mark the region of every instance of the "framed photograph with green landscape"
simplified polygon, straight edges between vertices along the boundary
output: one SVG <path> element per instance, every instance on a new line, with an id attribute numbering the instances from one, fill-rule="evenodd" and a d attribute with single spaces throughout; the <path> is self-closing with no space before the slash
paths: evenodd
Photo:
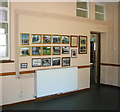
<path id="1" fill-rule="evenodd" d="M 43 46 L 42 51 L 43 51 L 43 55 L 51 55 L 51 47 L 49 46 Z"/>
<path id="2" fill-rule="evenodd" d="M 62 35 L 62 42 L 60 43 L 65 44 L 69 44 L 70 42 L 70 37 L 67 35 Z"/>
<path id="3" fill-rule="evenodd" d="M 42 35 L 43 39 L 43 44 L 51 44 L 51 35 L 48 34 L 44 34 Z"/>
<path id="4" fill-rule="evenodd" d="M 60 55 L 61 53 L 61 49 L 60 51 L 61 47 L 59 46 L 53 46 L 53 55 Z"/>

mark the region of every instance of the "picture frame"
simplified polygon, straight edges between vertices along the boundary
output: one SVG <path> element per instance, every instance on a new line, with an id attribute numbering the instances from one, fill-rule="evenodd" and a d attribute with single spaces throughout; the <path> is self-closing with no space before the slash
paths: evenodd
<path id="1" fill-rule="evenodd" d="M 45 55 L 51 55 L 51 46 L 43 46 L 42 49 L 42 54 Z"/>
<path id="2" fill-rule="evenodd" d="M 52 47 L 53 49 L 53 55 L 60 55 L 61 53 L 61 47 L 59 46 L 54 46 Z"/>
<path id="3" fill-rule="evenodd" d="M 42 37 L 43 44 L 51 44 L 51 35 L 47 34 L 43 34 Z"/>
<path id="4" fill-rule="evenodd" d="M 60 57 L 56 57 L 58 58 L 52 58 L 52 66 L 60 66 Z"/>
<path id="5" fill-rule="evenodd" d="M 39 46 L 32 46 L 31 51 L 32 56 L 40 56 L 41 54 L 41 47 Z"/>
<path id="6" fill-rule="evenodd" d="M 27 68 L 28 64 L 29 63 L 21 63 L 20 69 L 21 68 Z"/>
<path id="7" fill-rule="evenodd" d="M 70 36 L 68 35 L 62 35 L 61 38 L 61 43 L 64 44 L 70 44 Z"/>
<path id="8" fill-rule="evenodd" d="M 28 33 L 21 33 L 20 36 L 21 41 L 21 45 L 29 45 L 30 38 L 30 34 Z"/>
<path id="9" fill-rule="evenodd" d="M 73 47 L 77 47 L 78 45 L 78 36 L 72 35 L 70 37 L 71 42 L 70 40 L 70 46 Z"/>
<path id="10" fill-rule="evenodd" d="M 71 49 L 71 57 L 73 58 L 77 58 L 77 49 Z"/>
<path id="11" fill-rule="evenodd" d="M 78 53 L 81 54 L 87 54 L 87 36 L 79 36 L 79 42 Z"/>
<path id="12" fill-rule="evenodd" d="M 42 35 L 40 34 L 32 34 L 31 37 L 31 43 L 34 44 L 41 44 L 41 39 Z"/>
<path id="13" fill-rule="evenodd" d="M 55 44 L 60 44 L 61 42 L 61 36 L 59 35 L 52 35 L 52 43 Z"/>
<path id="14" fill-rule="evenodd" d="M 62 54 L 69 54 L 70 51 L 70 47 L 68 46 L 62 46 Z"/>
<path id="15" fill-rule="evenodd" d="M 42 65 L 42 63 L 41 58 L 32 58 L 32 67 L 41 67 Z"/>
<path id="16" fill-rule="evenodd" d="M 70 57 L 63 57 L 62 60 L 62 66 L 70 66 Z"/>
<path id="17" fill-rule="evenodd" d="M 20 53 L 19 51 L 20 55 L 21 56 L 30 56 L 30 47 L 27 47 L 23 46 L 25 47 L 20 47 L 20 51 L 19 49 Z"/>
<path id="18" fill-rule="evenodd" d="M 42 61 L 42 65 L 43 67 L 50 66 L 51 66 L 51 58 L 43 58 Z"/>

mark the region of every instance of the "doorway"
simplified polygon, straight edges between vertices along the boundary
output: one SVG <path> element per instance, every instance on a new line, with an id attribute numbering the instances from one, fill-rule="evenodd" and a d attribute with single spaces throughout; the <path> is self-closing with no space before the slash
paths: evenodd
<path id="1" fill-rule="evenodd" d="M 90 71 L 90 85 L 92 86 L 97 84 L 98 86 L 100 83 L 100 35 L 101 37 L 100 33 L 97 33 L 91 32 L 90 37 L 90 62 L 91 66 Z"/>

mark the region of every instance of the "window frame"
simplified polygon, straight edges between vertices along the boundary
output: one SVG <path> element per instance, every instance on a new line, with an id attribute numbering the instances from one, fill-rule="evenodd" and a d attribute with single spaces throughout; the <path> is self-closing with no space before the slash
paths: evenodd
<path id="1" fill-rule="evenodd" d="M 83 17 L 84 18 L 89 18 L 89 2 L 86 2 L 87 3 L 87 9 L 82 8 L 78 8 L 77 6 L 76 4 L 76 15 L 77 17 L 81 17 L 83 16 L 77 16 L 77 10 L 86 11 L 87 13 L 87 17 Z M 85 2 L 84 0 L 76 0 L 76 3 L 77 4 L 77 2 Z"/>
<path id="2" fill-rule="evenodd" d="M 4 57 L 2 57 L 1 56 L 0 61 L 2 61 L 6 60 L 7 61 L 11 59 L 10 54 L 10 0 L 5 1 L 8 3 L 8 7 L 6 7 L 0 6 L 0 10 L 7 11 L 7 21 L 0 21 L 0 24 L 5 23 L 7 23 L 8 27 L 8 33 L 4 33 L 9 37 L 5 39 L 8 39 L 8 42 L 6 44 L 6 49 L 7 47 L 6 53 L 7 51 L 8 56 Z"/>
<path id="3" fill-rule="evenodd" d="M 97 12 L 95 9 L 95 15 L 96 13 L 99 14 L 105 15 L 104 16 L 104 20 L 99 20 L 95 18 L 95 20 L 102 21 L 106 21 L 106 8 L 104 3 L 99 3 L 95 2 L 95 6 L 98 5 L 99 6 L 103 6 L 104 8 L 104 12 L 103 13 L 99 12 Z"/>

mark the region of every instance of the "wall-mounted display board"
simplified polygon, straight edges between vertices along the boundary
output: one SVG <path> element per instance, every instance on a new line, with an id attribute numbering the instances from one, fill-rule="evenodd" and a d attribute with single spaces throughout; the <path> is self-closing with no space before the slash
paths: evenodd
<path id="1" fill-rule="evenodd" d="M 70 40 L 70 46 L 73 47 L 77 47 L 78 45 L 78 36 L 72 36 L 74 35 L 70 36 L 70 38 L 71 42 Z"/>
<path id="2" fill-rule="evenodd" d="M 87 36 L 79 36 L 79 44 L 78 53 L 81 54 L 87 54 Z"/>

